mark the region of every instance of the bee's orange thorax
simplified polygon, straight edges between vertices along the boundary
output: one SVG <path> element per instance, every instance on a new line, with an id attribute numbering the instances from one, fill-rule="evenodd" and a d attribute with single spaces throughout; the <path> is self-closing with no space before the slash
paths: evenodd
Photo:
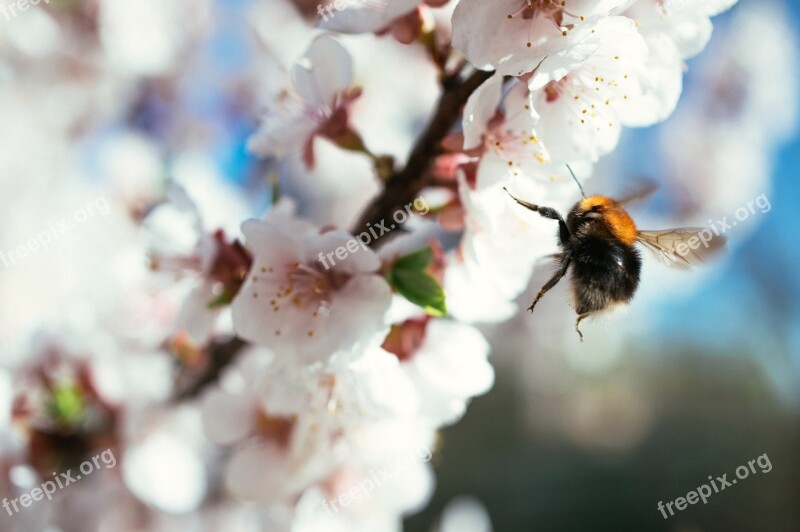
<path id="1" fill-rule="evenodd" d="M 635 243 L 637 236 L 637 229 L 633 220 L 629 215 L 617 202 L 610 198 L 602 196 L 593 196 L 583 200 L 579 205 L 579 209 L 583 211 L 589 211 L 594 207 L 599 206 L 603 219 L 611 232 L 622 242 L 627 245 L 631 245 Z"/>

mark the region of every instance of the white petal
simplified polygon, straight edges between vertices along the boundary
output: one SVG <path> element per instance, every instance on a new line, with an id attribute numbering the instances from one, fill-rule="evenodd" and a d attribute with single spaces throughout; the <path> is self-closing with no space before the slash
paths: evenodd
<path id="1" fill-rule="evenodd" d="M 462 125 L 464 136 L 464 149 L 468 150 L 479 146 L 489 121 L 495 114 L 502 97 L 503 75 L 494 75 L 482 84 L 470 97 L 465 107 Z"/>
<path id="2" fill-rule="evenodd" d="M 541 139 L 554 161 L 586 160 L 597 161 L 599 157 L 612 151 L 617 144 L 621 129 L 619 121 L 611 110 L 607 109 L 602 101 L 593 98 L 589 101 L 594 103 L 596 109 L 584 115 L 583 111 L 587 108 L 586 101 L 571 101 L 572 97 L 562 97 L 555 103 L 547 103 L 544 93 L 538 95 L 535 104 L 542 117 L 540 124 L 537 130 Z"/>
<path id="3" fill-rule="evenodd" d="M 443 392 L 462 397 L 471 397 L 487 392 L 494 382 L 494 372 L 487 360 L 489 345 L 483 335 L 473 326 L 446 320 L 434 320 L 429 324 L 425 341 L 420 349 L 418 371 Z"/>
<path id="4" fill-rule="evenodd" d="M 460 496 L 447 503 L 442 513 L 440 532 L 492 532 L 492 526 L 490 517 L 485 507 L 478 499 L 468 496 Z"/>
<path id="5" fill-rule="evenodd" d="M 521 173 L 521 169 L 531 165 L 536 166 L 549 162 L 550 156 L 544 146 L 539 142 L 537 133 L 534 127 L 540 119 L 534 108 L 531 94 L 524 83 L 518 83 L 507 95 L 503 103 L 504 118 L 502 123 L 495 125 L 488 133 L 486 140 L 486 151 L 480 162 L 478 170 L 477 187 L 480 190 Z"/>
<path id="6" fill-rule="evenodd" d="M 553 15 L 542 10 L 531 18 L 525 18 L 518 13 L 528 4 L 523 0 L 461 0 L 453 14 L 453 44 L 478 68 L 487 70 L 493 68 L 503 74 L 517 76 L 537 69 L 534 83 L 542 85 L 553 79 L 559 79 L 579 66 L 593 51 L 593 46 L 583 41 L 591 35 L 592 25 L 598 20 L 627 6 L 631 0 L 578 0 L 569 3 L 567 10 L 571 15 L 563 14 L 562 26 L 571 25 L 570 29 L 561 28 L 554 22 Z"/>
<path id="7" fill-rule="evenodd" d="M 650 36 L 660 33 L 665 34 L 674 41 L 683 59 L 687 59 L 696 55 L 706 47 L 712 32 L 712 25 L 709 17 L 720 13 L 735 4 L 737 0 L 673 0 L 665 5 L 659 0 L 640 0 L 624 14 L 636 20 L 643 35 Z"/>
<path id="8" fill-rule="evenodd" d="M 252 422 L 255 411 L 255 404 L 250 398 L 244 395 L 233 395 L 218 389 L 213 389 L 205 394 L 202 401 L 202 410 L 204 426 L 207 434 L 212 441 L 221 445 L 228 445 L 242 439 L 249 434 L 252 429 Z"/>
<path id="9" fill-rule="evenodd" d="M 534 70 L 546 57 L 558 54 L 569 48 L 571 40 L 562 36 L 562 30 L 550 20 L 543 16 L 536 16 L 533 20 L 516 17 L 509 19 L 508 15 L 519 11 L 524 4 L 522 0 L 498 0 L 490 2 L 483 0 L 461 0 L 455 10 L 453 17 L 453 45 L 463 53 L 477 68 L 487 70 L 494 68 L 501 74 L 518 75 Z M 583 58 L 578 54 L 568 54 L 579 63 Z M 558 67 L 569 68 L 567 63 L 555 65 Z"/>
<path id="10" fill-rule="evenodd" d="M 320 27 L 343 33 L 359 33 L 376 32 L 386 28 L 395 19 L 411 12 L 420 4 L 420 0 L 360 0 L 349 3 L 343 10 L 334 9 L 332 13 L 326 10 L 321 14 L 322 20 Z"/>
<path id="11" fill-rule="evenodd" d="M 683 71 L 684 65 L 679 52 L 673 41 L 663 34 L 656 34 L 647 39 L 648 47 L 650 52 L 647 61 L 647 67 L 643 77 L 645 90 L 642 96 L 628 105 L 618 109 L 618 114 L 621 121 L 625 126 L 634 127 L 648 126 L 664 120 L 672 114 L 678 103 L 683 87 Z"/>
<path id="12" fill-rule="evenodd" d="M 214 331 L 214 326 L 219 315 L 219 309 L 211 309 L 207 306 L 215 297 L 212 283 L 200 282 L 191 292 L 183 304 L 175 322 L 173 330 L 186 332 L 195 344 L 202 345 L 206 342 Z"/>
<path id="13" fill-rule="evenodd" d="M 273 156 L 281 157 L 294 150 L 298 150 L 312 134 L 318 125 L 313 121 L 308 119 L 301 114 L 290 111 L 282 111 L 268 114 L 264 117 L 256 132 L 248 139 L 247 148 L 251 153 L 264 157 Z"/>
<path id="14" fill-rule="evenodd" d="M 490 389 L 494 381 L 494 372 L 487 360 L 489 345 L 481 333 L 469 325 L 445 320 L 435 320 L 428 325 L 425 341 L 411 361 L 406 364 L 409 374 L 422 394 L 423 415 L 432 420 L 435 425 L 453 423 L 464 413 L 468 398 L 485 393 Z"/>
<path id="15" fill-rule="evenodd" d="M 450 262 L 446 271 L 444 287 L 447 294 L 447 303 L 449 314 L 461 321 L 469 323 L 482 322 L 491 323 L 504 321 L 514 315 L 518 309 L 517 305 L 512 300 L 497 292 L 494 288 L 485 282 L 486 276 L 469 268 L 465 264 L 454 259 Z"/>
<path id="16" fill-rule="evenodd" d="M 225 473 L 225 486 L 232 495 L 240 500 L 272 503 L 280 501 L 283 497 L 292 493 L 292 488 L 298 487 L 290 482 L 293 478 L 288 459 L 276 446 L 268 443 L 253 443 L 235 453 L 228 463 Z"/>
<path id="17" fill-rule="evenodd" d="M 306 52 L 303 58 L 294 65 L 292 71 L 292 83 L 299 94 L 308 102 L 314 106 L 320 107 L 330 106 L 338 93 L 350 88 L 352 80 L 352 59 L 349 53 L 338 40 L 328 35 L 322 35 L 314 40 Z"/>
<path id="18" fill-rule="evenodd" d="M 573 160 L 584 160 L 595 161 L 601 156 L 611 151 L 617 144 L 620 132 L 620 117 L 625 107 L 638 103 L 643 95 L 643 78 L 648 50 L 646 43 L 636 29 L 634 22 L 626 17 L 607 17 L 595 25 L 596 33 L 586 42 L 596 44 L 596 50 L 580 67 L 561 80 L 535 92 L 534 106 L 541 116 L 537 129 L 541 140 L 554 162 L 567 162 Z"/>
<path id="19" fill-rule="evenodd" d="M 180 438 L 162 433 L 157 433 L 144 441 L 129 448 L 124 457 L 123 463 L 123 477 L 127 486 L 137 497 L 163 511 L 174 513 L 185 513 L 195 511 L 202 501 L 207 489 L 207 478 L 200 455 Z"/>

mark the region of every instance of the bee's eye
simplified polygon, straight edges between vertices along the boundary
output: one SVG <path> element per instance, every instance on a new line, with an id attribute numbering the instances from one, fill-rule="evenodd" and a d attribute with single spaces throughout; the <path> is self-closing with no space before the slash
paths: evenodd
<path id="1" fill-rule="evenodd" d="M 596 219 L 601 217 L 602 215 L 600 211 L 601 211 L 601 207 L 596 205 L 597 206 L 594 206 L 588 211 L 584 213 L 584 216 L 589 219 Z"/>

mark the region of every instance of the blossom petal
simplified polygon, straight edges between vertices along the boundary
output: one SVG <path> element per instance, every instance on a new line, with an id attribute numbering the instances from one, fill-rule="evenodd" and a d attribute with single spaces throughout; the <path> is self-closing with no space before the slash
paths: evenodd
<path id="1" fill-rule="evenodd" d="M 489 121 L 495 114 L 502 97 L 503 75 L 494 75 L 482 84 L 470 97 L 465 107 L 462 125 L 464 134 L 464 149 L 469 150 L 479 146 Z"/>
<path id="2" fill-rule="evenodd" d="M 327 15 L 321 12 L 320 16 L 324 19 L 319 27 L 338 32 L 351 34 L 377 32 L 389 26 L 393 20 L 411 12 L 420 4 L 420 0 L 361 0 L 355 5 L 350 5 L 343 9 L 336 9 L 336 13 L 328 11 Z"/>
<path id="3" fill-rule="evenodd" d="M 336 39 L 329 35 L 322 35 L 314 40 L 302 58 L 292 67 L 292 83 L 297 92 L 310 104 L 317 107 L 330 106 L 338 94 L 351 87 L 352 77 L 352 58 L 343 45 Z"/>

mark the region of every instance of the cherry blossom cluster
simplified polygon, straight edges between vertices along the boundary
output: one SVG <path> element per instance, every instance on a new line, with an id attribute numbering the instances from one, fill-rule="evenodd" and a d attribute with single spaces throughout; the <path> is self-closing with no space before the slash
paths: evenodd
<path id="1" fill-rule="evenodd" d="M 12 271 L 22 305 L 4 324 L 26 340 L 7 344 L 0 389 L 12 413 L 0 440 L 3 491 L 19 494 L 105 448 L 119 458 L 121 467 L 94 475 L 41 515 L 16 515 L 3 530 L 43 529 L 55 523 L 79 523 L 83 529 L 123 530 L 187 525 L 195 513 L 223 530 L 400 531 L 403 517 L 427 504 L 435 486 L 432 466 L 418 450 L 440 451 L 440 429 L 460 421 L 472 399 L 490 390 L 495 380 L 484 324 L 503 322 L 515 314 L 538 260 L 555 251 L 554 229 L 510 201 L 503 188 L 563 210 L 579 197 L 566 165 L 587 180 L 597 162 L 616 148 L 623 128 L 650 126 L 671 116 L 681 94 L 686 60 L 700 53 L 711 37 L 711 17 L 731 7 L 736 0 L 398 0 L 351 2 L 321 18 L 315 4 L 300 0 L 256 0 L 247 15 L 258 41 L 258 67 L 237 80 L 234 93 L 248 95 L 249 152 L 262 161 L 274 190 L 267 206 L 255 206 L 213 170 L 197 145 L 215 132 L 176 134 L 150 116 L 169 94 L 191 85 L 184 56 L 208 36 L 208 2 L 187 0 L 166 8 L 151 0 L 131 3 L 102 0 L 88 6 L 31 12 L 0 38 L 0 73 L 29 82 L 23 91 L 0 86 L 0 109 L 37 155 L 0 154 L 0 180 L 26 169 L 37 193 L 66 194 L 66 180 L 90 164 L 71 155 L 100 142 L 77 134 L 139 116 L 144 125 L 127 123 L 90 163 L 102 167 L 108 186 L 82 185 L 76 198 L 111 197 L 103 222 L 81 224 L 79 245 L 66 241 L 58 271 L 34 264 Z M 68 300 L 70 313 L 53 313 L 43 331 L 34 327 L 31 308 Z M 155 37 L 146 40 L 125 31 L 127 20 L 146 19 Z M 60 280 L 46 295 L 27 289 L 55 276 Z M 41 29 L 52 41 L 26 39 L 25 23 Z M 23 77 L 20 57 L 44 66 Z M 86 505 L 95 508 L 91 524 L 77 516 Z M 61 110 L 56 120 L 45 111 L 44 100 Z M 55 68 L 61 53 L 69 57 L 69 68 Z M 63 52 L 56 44 L 64 33 L 72 36 Z M 190 15 L 198 24 L 181 28 Z"/>
<path id="2" fill-rule="evenodd" d="M 425 442 L 439 427 L 460 417 L 467 398 L 485 391 L 492 382 L 485 341 L 470 323 L 502 320 L 518 310 L 513 300 L 524 290 L 536 261 L 551 249 L 550 234 L 509 202 L 501 188 L 510 186 L 544 202 L 564 206 L 576 197 L 565 177 L 568 163 L 587 178 L 595 161 L 615 149 L 623 126 L 640 127 L 657 123 L 672 114 L 681 92 L 684 60 L 700 52 L 710 37 L 710 17 L 730 7 L 734 1 L 700 1 L 676 8 L 662 1 L 460 0 L 452 10 L 451 26 L 437 22 L 429 3 L 396 0 L 381 6 L 352 6 L 320 22 L 328 32 L 314 35 L 303 55 L 287 69 L 286 81 L 249 144 L 255 152 L 268 157 L 291 158 L 294 151 L 306 169 L 324 173 L 316 154 L 323 144 L 355 153 L 371 163 L 374 176 L 387 182 L 386 189 L 406 178 L 392 154 L 377 155 L 354 119 L 361 99 L 368 94 L 354 82 L 358 75 L 342 34 L 378 33 L 403 43 L 422 43 L 439 72 L 445 90 L 472 74 L 486 78 L 465 100 L 460 127 L 433 141 L 441 145 L 417 179 L 428 180 L 421 190 L 440 200 L 435 219 L 377 252 L 354 253 L 331 269 L 321 269 L 315 257 L 352 241 L 353 235 L 336 228 L 309 226 L 282 203 L 263 220 L 246 222 L 242 229 L 253 259 L 249 274 L 232 304 L 234 328 L 243 339 L 270 350 L 262 362 L 274 375 L 236 395 L 216 395 L 217 408 L 245 408 L 237 404 L 281 381 L 282 398 L 320 395 L 329 411 L 298 402 L 277 408 L 278 398 L 261 399 L 259 415 L 282 427 L 280 445 L 273 443 L 269 463 L 307 472 L 307 462 L 344 447 L 338 464 L 316 472 L 329 498 L 364 478 L 363 455 L 373 456 L 375 450 L 360 446 L 362 434 L 386 423 Z M 268 472 L 257 468 L 266 459 L 252 450 L 243 458 L 237 454 L 232 465 L 266 480 Z M 443 248 L 436 240 L 441 231 L 459 232 L 462 241 L 454 248 Z M 447 305 L 439 304 L 426 284 L 442 283 Z M 273 493 L 252 480 L 237 493 Z M 407 511 L 421 500 L 410 500 L 381 514 Z M 380 366 L 381 385 L 371 383 L 369 367 Z M 383 405 L 381 392 L 399 386 L 388 394 L 401 404 Z M 416 263 L 431 276 L 414 278 L 409 267 Z M 375 509 L 375 500 L 359 506 L 358 512 Z M 232 417 L 218 410 L 208 420 Z M 409 301 L 418 307 L 397 314 Z M 335 480 L 343 475 L 349 480 L 341 488 Z"/>

